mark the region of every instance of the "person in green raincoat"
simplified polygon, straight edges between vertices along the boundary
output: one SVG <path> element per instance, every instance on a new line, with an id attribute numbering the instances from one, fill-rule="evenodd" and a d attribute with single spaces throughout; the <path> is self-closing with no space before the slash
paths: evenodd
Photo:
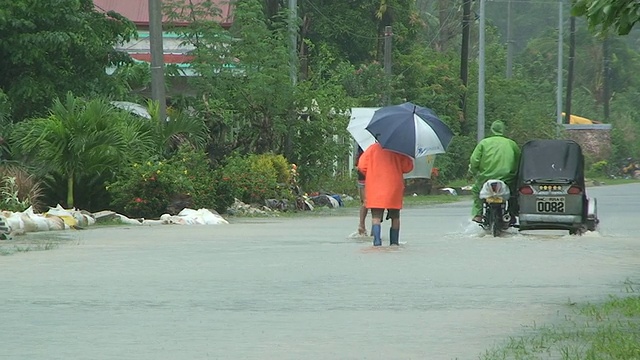
<path id="1" fill-rule="evenodd" d="M 473 201 L 472 214 L 474 222 L 482 222 L 482 201 L 479 197 L 480 190 L 485 181 L 492 179 L 502 180 L 508 185 L 513 195 L 520 157 L 520 148 L 514 141 L 504 136 L 504 123 L 498 120 L 492 123 L 491 130 L 493 135 L 482 140 L 477 144 L 470 158 L 469 171 L 475 178 L 475 182 L 472 187 Z"/>

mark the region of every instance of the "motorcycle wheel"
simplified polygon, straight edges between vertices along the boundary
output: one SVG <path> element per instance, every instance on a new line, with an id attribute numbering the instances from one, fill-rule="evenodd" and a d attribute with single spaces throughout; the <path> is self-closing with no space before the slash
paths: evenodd
<path id="1" fill-rule="evenodd" d="M 491 222 L 490 227 L 493 237 L 497 237 L 500 235 L 502 226 L 500 215 L 500 212 L 493 209 L 492 213 L 491 211 L 490 222 Z"/>

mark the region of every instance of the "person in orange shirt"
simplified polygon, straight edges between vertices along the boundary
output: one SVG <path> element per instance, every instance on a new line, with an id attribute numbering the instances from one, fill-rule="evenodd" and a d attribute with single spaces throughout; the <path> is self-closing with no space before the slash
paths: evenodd
<path id="1" fill-rule="evenodd" d="M 365 207 L 371 210 L 372 220 L 373 246 L 381 246 L 381 225 L 383 213 L 387 208 L 387 219 L 391 219 L 390 238 L 390 245 L 399 245 L 400 215 L 400 210 L 403 204 L 404 186 L 403 174 L 410 172 L 413 168 L 413 160 L 408 156 L 382 148 L 378 142 L 365 149 L 358 162 L 358 170 L 365 175 Z"/>

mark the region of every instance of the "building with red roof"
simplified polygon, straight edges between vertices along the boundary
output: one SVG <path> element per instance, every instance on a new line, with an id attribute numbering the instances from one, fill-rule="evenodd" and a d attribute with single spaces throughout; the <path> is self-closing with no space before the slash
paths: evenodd
<path id="1" fill-rule="evenodd" d="M 150 62 L 149 23 L 149 0 L 94 0 L 94 4 L 97 9 L 105 12 L 114 11 L 129 19 L 135 24 L 138 29 L 138 38 L 117 47 L 117 50 L 125 51 L 134 59 L 138 61 Z M 164 64 L 183 64 L 185 68 L 192 57 L 188 55 L 192 48 L 181 44 L 181 41 L 175 33 L 164 31 L 163 36 Z M 228 29 L 232 24 L 232 6 L 229 0 L 213 0 L 213 3 L 219 8 L 220 12 L 215 19 L 222 27 Z M 175 26 L 185 26 L 189 23 L 183 22 L 171 22 Z M 196 4 L 204 2 L 206 0 L 189 0 Z M 169 22 L 165 17 L 164 22 Z"/>

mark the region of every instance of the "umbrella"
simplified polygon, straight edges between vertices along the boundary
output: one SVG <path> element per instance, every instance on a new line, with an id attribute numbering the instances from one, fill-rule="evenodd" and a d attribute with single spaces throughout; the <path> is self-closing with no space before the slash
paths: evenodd
<path id="1" fill-rule="evenodd" d="M 375 112 L 369 124 L 366 128 L 378 141 L 383 148 L 407 155 L 413 158 L 445 152 L 451 141 L 453 133 L 447 125 L 440 120 L 432 110 L 408 102 L 398 105 L 394 105 L 381 108 Z"/>
<path id="2" fill-rule="evenodd" d="M 347 127 L 347 129 L 360 147 L 365 150 L 376 141 L 372 134 L 366 130 L 366 127 L 370 122 L 375 112 L 378 108 L 352 108 L 350 121 Z"/>

